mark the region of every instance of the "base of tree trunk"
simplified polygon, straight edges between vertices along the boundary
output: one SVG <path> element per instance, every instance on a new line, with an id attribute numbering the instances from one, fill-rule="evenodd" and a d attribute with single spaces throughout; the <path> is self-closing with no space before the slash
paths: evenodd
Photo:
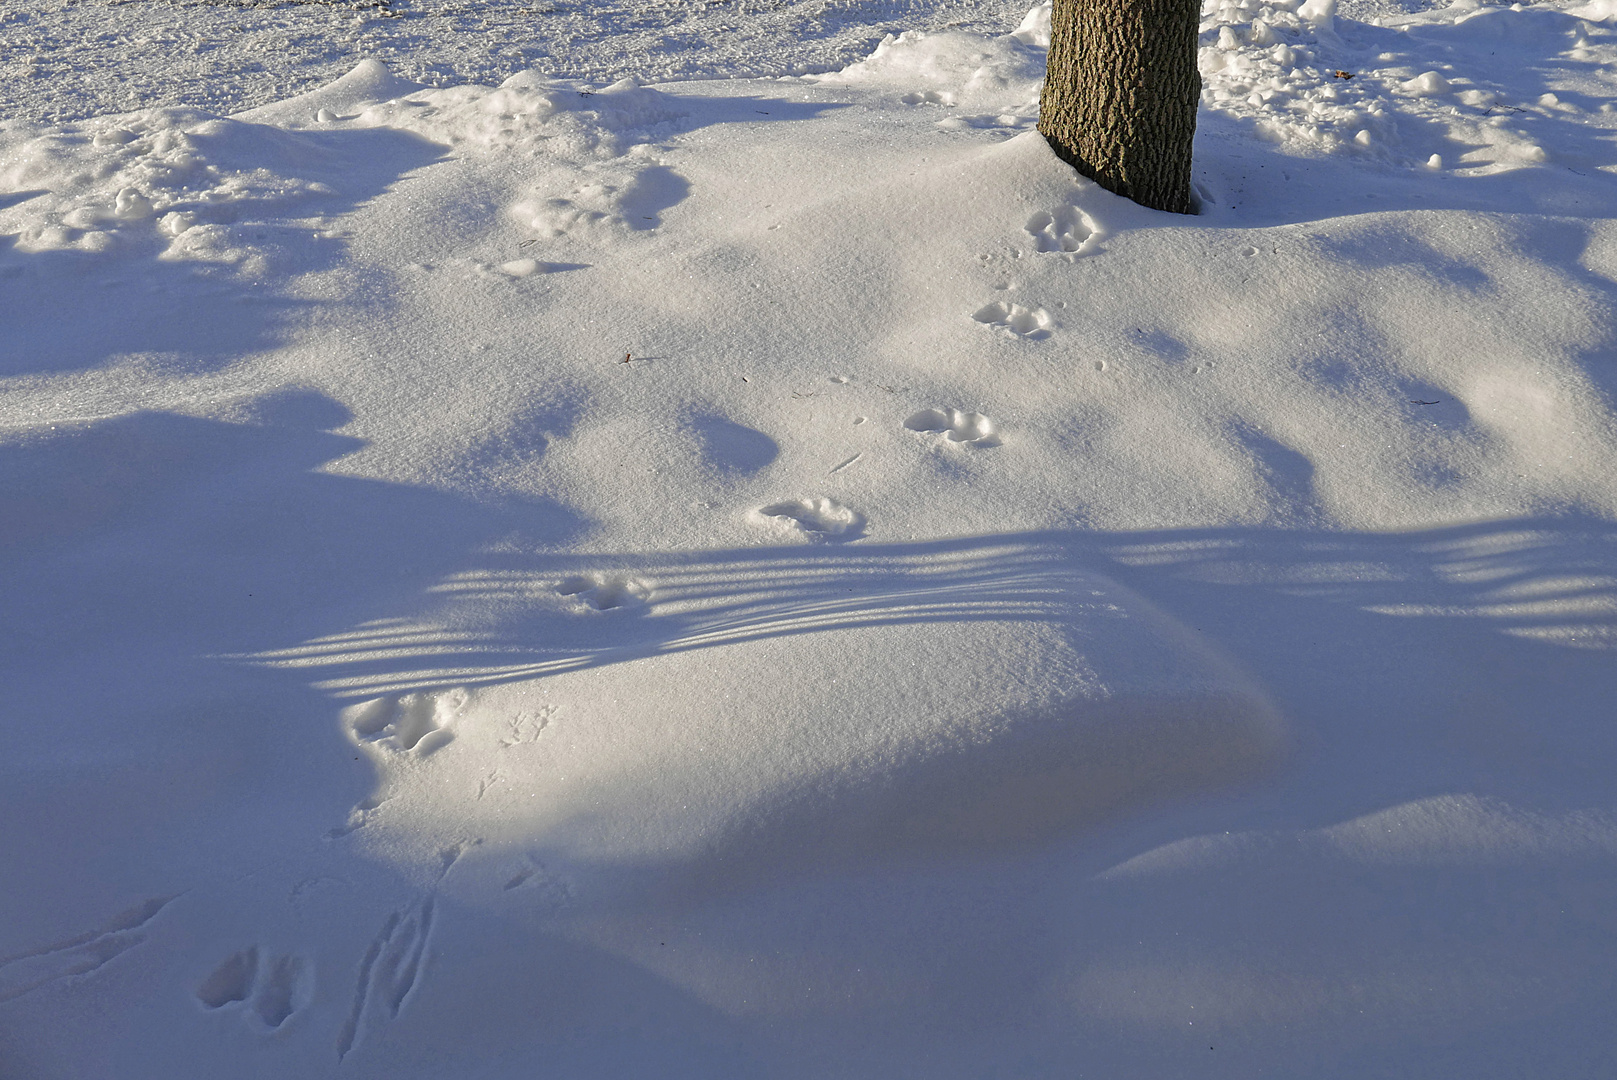
<path id="1" fill-rule="evenodd" d="M 1197 63 L 1200 0 L 1054 0 L 1046 79 L 1041 96 L 1039 129 L 1059 156 L 1105 188 L 1154 209 L 1187 214 L 1197 212 L 1191 188 L 1191 156 L 1201 84 Z"/>

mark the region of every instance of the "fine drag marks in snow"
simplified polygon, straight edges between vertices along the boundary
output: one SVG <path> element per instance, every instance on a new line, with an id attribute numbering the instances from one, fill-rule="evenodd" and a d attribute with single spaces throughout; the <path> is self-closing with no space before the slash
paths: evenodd
<path id="1" fill-rule="evenodd" d="M 50 983 L 90 974 L 145 940 L 142 930 L 175 898 L 161 897 L 148 900 L 117 915 L 101 926 L 66 939 L 0 958 L 0 1003 L 21 997 Z"/>
<path id="2" fill-rule="evenodd" d="M 374 1022 L 385 1023 L 397 1019 L 422 973 L 433 916 L 434 901 L 429 897 L 407 911 L 390 913 L 366 951 L 361 963 L 351 1011 L 338 1037 L 336 1054 L 339 1062 L 354 1049 L 368 1017 L 374 1016 Z"/>

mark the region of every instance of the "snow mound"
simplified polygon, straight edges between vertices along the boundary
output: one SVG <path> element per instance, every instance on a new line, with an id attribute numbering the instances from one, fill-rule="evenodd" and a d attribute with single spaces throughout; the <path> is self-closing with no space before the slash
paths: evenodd
<path id="1" fill-rule="evenodd" d="M 453 640 L 470 640 L 468 659 L 503 635 L 466 605 L 495 579 L 470 572 L 445 585 L 446 604 L 408 632 L 397 626 L 283 651 L 259 662 L 299 668 L 346 695 L 386 682 L 390 691 L 349 709 L 344 723 L 380 771 L 378 792 L 355 809 L 344 832 L 379 852 L 422 852 L 427 868 L 452 831 L 474 830 L 490 859 L 541 836 L 546 860 L 588 877 L 589 867 L 657 861 L 689 865 L 711 885 L 769 871 L 991 853 L 1052 840 L 1137 807 L 1260 778 L 1278 763 L 1286 745 L 1281 720 L 1259 690 L 1183 628 L 1121 585 L 1034 548 L 981 546 L 935 560 L 879 549 L 843 556 L 833 550 L 789 548 L 736 565 L 726 560 L 649 561 L 634 571 L 573 575 L 554 588 L 558 594 L 599 596 L 587 606 L 536 608 L 565 613 L 542 658 L 481 669 L 453 661 Z M 543 587 L 508 573 L 497 579 L 507 597 L 544 596 Z M 431 684 L 433 668 L 454 669 L 460 684 L 449 691 L 407 688 Z M 504 605 L 507 625 L 533 624 L 518 608 Z"/>
<path id="2" fill-rule="evenodd" d="M 16 247 L 21 252 L 70 251 L 97 253 L 119 250 L 151 251 L 168 260 L 237 265 L 255 276 L 267 273 L 276 253 L 304 245 L 312 234 L 332 235 L 324 217 L 347 209 L 376 190 L 378 165 L 422 164 L 439 155 L 401 133 L 379 132 L 338 142 L 329 137 L 219 117 L 187 109 L 159 109 L 84 122 L 0 148 L 0 186 L 27 195 L 0 212 L 0 232 L 17 233 Z"/>
<path id="3" fill-rule="evenodd" d="M 340 119 L 349 119 L 364 107 L 379 102 L 400 98 L 425 89 L 419 84 L 397 77 L 379 60 L 367 58 L 333 82 L 309 92 L 236 114 L 238 120 L 297 128 L 316 122 L 328 123 Z"/>
<path id="4" fill-rule="evenodd" d="M 354 120 L 358 126 L 395 128 L 411 131 L 462 153 L 524 151 L 575 157 L 610 157 L 679 119 L 686 113 L 669 96 L 625 79 L 596 92 L 551 85 L 541 74 L 529 71 L 512 76 L 498 87 L 467 86 L 421 91 L 408 97 L 374 104 L 362 110 Z"/>
<path id="5" fill-rule="evenodd" d="M 1036 101 L 1044 73 L 1044 53 L 1032 44 L 1033 34 L 1026 32 L 994 38 L 961 33 L 910 31 L 887 36 L 867 58 L 834 73 L 809 77 L 809 81 L 825 84 L 884 88 L 904 92 L 903 99 L 908 104 L 1010 107 Z"/>
<path id="6" fill-rule="evenodd" d="M 1246 832 L 1183 839 L 1138 855 L 1100 875 L 1102 880 L 1123 880 L 1153 875 L 1181 874 L 1271 859 L 1283 852 L 1368 865 L 1482 867 L 1572 859 L 1617 859 L 1617 817 L 1602 811 L 1581 811 L 1558 815 L 1519 810 L 1502 801 L 1469 795 L 1431 797 L 1382 810 L 1331 826 L 1292 834 Z"/>
<path id="7" fill-rule="evenodd" d="M 1051 3 L 1043 3 L 1031 8 L 1018 26 L 1010 36 L 1026 45 L 1047 50 L 1050 42 L 1050 26 L 1052 7 Z"/>
<path id="8" fill-rule="evenodd" d="M 0 205 L 0 234 L 16 233 L 18 251 L 156 252 L 159 259 L 213 265 L 253 278 L 309 264 L 309 242 L 344 238 L 328 221 L 396 179 L 400 171 L 431 161 L 445 153 L 540 154 L 565 171 L 563 191 L 515 201 L 510 211 L 547 237 L 605 219 L 639 228 L 655 215 L 637 214 L 627 223 L 624 208 L 658 200 L 671 181 L 643 160 L 581 174 L 588 166 L 614 158 L 684 115 L 667 96 L 625 80 L 596 93 L 552 87 L 531 71 L 514 76 L 499 88 L 476 86 L 427 91 L 391 76 L 381 64 L 367 60 L 327 88 L 227 119 L 188 109 L 159 109 L 88 121 L 0 148 L 0 188 L 26 196 Z"/>

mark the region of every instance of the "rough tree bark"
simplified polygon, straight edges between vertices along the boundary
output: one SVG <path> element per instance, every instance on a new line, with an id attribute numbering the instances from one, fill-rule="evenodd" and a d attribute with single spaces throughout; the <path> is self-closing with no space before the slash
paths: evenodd
<path id="1" fill-rule="evenodd" d="M 1104 187 L 1150 208 L 1182 213 L 1196 212 L 1191 189 L 1191 152 L 1201 86 L 1197 63 L 1199 0 L 1054 0 L 1046 79 L 1041 97 L 1039 128 L 1058 155 Z"/>

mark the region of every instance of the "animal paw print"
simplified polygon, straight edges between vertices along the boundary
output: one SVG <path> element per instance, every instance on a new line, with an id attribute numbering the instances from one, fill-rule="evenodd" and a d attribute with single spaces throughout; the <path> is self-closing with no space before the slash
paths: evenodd
<path id="1" fill-rule="evenodd" d="M 904 421 L 904 426 L 910 430 L 923 433 L 942 434 L 947 441 L 971 448 L 987 448 L 1001 445 L 990 418 L 980 413 L 955 410 L 928 409 L 917 412 Z"/>
<path id="2" fill-rule="evenodd" d="M 648 585 L 632 577 L 597 573 L 571 577 L 558 584 L 555 590 L 561 595 L 574 598 L 576 602 L 598 611 L 603 611 L 618 608 L 643 606 L 648 602 L 652 591 Z"/>
<path id="3" fill-rule="evenodd" d="M 1033 215 L 1025 225 L 1025 229 L 1033 238 L 1036 249 L 1040 252 L 1080 253 L 1098 233 L 1096 226 L 1081 210 L 1073 206 L 1063 206 L 1054 211 L 1042 211 Z"/>
<path id="4" fill-rule="evenodd" d="M 205 1008 L 211 1011 L 234 1006 L 243 1008 L 250 1022 L 256 1022 L 266 1032 L 277 1030 L 311 997 L 306 963 L 297 955 L 284 955 L 272 958 L 260 955 L 260 950 L 255 946 L 229 956 L 197 987 L 196 996 Z"/>
<path id="5" fill-rule="evenodd" d="M 999 301 L 987 305 L 972 314 L 974 320 L 985 325 L 1002 328 L 1017 336 L 1029 339 L 1040 339 L 1048 336 L 1054 321 L 1043 307 L 1029 309 L 1020 305 Z"/>
<path id="6" fill-rule="evenodd" d="M 420 692 L 374 699 L 348 710 L 347 722 L 356 739 L 363 743 L 379 744 L 392 750 L 426 756 L 453 740 L 454 736 L 449 726 L 465 707 L 468 697 L 464 690 L 456 689 L 438 693 Z"/>
<path id="7" fill-rule="evenodd" d="M 859 513 L 828 498 L 807 498 L 772 504 L 761 508 L 754 513 L 766 523 L 778 526 L 782 525 L 806 535 L 810 540 L 844 542 L 860 538 L 866 521 Z"/>

